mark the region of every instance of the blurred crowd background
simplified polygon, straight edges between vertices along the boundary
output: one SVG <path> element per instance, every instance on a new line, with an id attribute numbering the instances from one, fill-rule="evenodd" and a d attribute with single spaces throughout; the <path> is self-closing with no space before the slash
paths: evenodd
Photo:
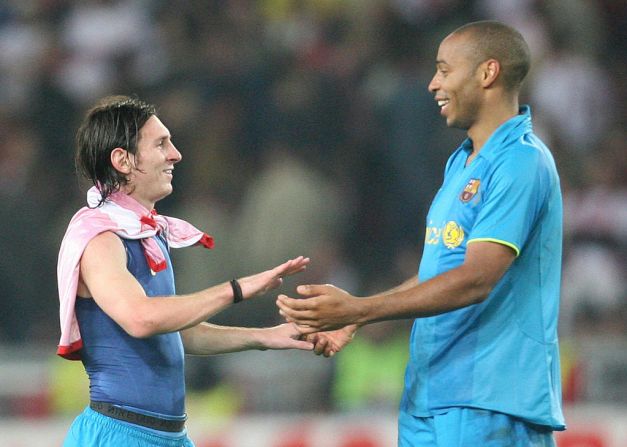
<path id="1" fill-rule="evenodd" d="M 159 212 L 187 219 L 216 237 L 215 250 L 190 249 L 174 253 L 178 293 L 184 293 L 261 270 L 303 253 L 313 259 L 307 272 L 287 282 L 282 291 L 291 293 L 300 282 L 330 282 L 360 295 L 387 289 L 417 272 L 427 208 L 441 181 L 445 160 L 465 136 L 462 131 L 447 129 L 427 88 L 440 39 L 465 22 L 487 18 L 501 20 L 519 29 L 530 43 L 534 63 L 523 92 L 523 102 L 531 104 L 536 132 L 547 142 L 556 157 L 565 199 L 565 242 L 561 323 L 565 401 L 627 403 L 627 130 L 627 2 L 615 0 L 5 0 L 0 3 L 0 215 L 5 229 L 0 236 L 0 362 L 5 388 L 0 395 L 2 414 L 78 412 L 87 398 L 87 383 L 81 365 L 54 357 L 59 334 L 56 257 L 68 220 L 83 203 L 87 185 L 74 174 L 74 133 L 86 109 L 103 95 L 130 94 L 155 104 L 183 157 L 174 175 L 175 192 L 157 206 Z M 362 330 L 347 349 L 330 360 L 301 352 L 249 352 L 206 358 L 190 358 L 187 370 L 191 404 L 216 413 L 320 411 L 367 411 L 397 408 L 406 356 L 410 321 L 378 324 Z M 222 324 L 265 326 L 280 322 L 272 295 L 234 307 L 210 320 Z M 27 389 L 17 384 L 25 378 L 32 378 Z"/>

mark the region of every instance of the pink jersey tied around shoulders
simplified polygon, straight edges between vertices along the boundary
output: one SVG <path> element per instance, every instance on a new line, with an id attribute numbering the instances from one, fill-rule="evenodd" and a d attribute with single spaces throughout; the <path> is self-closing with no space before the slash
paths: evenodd
<path id="1" fill-rule="evenodd" d="M 88 206 L 80 209 L 71 220 L 62 242 L 58 258 L 57 273 L 60 308 L 61 335 L 57 351 L 58 355 L 70 360 L 80 360 L 80 350 L 82 346 L 80 332 L 74 310 L 78 284 L 80 259 L 89 241 L 102 232 L 111 231 L 122 238 L 140 240 L 149 266 L 154 274 L 166 268 L 166 259 L 153 237 L 158 234 L 164 237 L 170 247 L 181 248 L 199 244 L 209 249 L 213 248 L 214 242 L 212 237 L 199 230 L 184 220 L 157 214 L 155 210 L 148 210 L 133 198 L 122 192 L 113 193 L 101 206 L 97 207 L 100 200 L 100 191 L 93 186 L 87 193 Z"/>

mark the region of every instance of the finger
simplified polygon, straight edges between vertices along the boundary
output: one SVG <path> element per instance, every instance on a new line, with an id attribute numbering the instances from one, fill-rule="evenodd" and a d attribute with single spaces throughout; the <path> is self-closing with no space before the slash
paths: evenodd
<path id="1" fill-rule="evenodd" d="M 318 342 L 319 338 L 318 333 L 315 333 L 311 334 L 303 335 L 304 340 L 308 341 L 314 344 L 315 344 Z"/>
<path id="2" fill-rule="evenodd" d="M 319 337 L 317 341 L 314 345 L 314 352 L 316 355 L 320 355 L 324 353 L 324 352 L 328 350 L 328 339 L 327 339 L 323 337 Z"/>
<path id="3" fill-rule="evenodd" d="M 294 267 L 299 267 L 297 268 L 303 267 L 310 263 L 310 259 L 309 257 L 299 256 L 299 257 L 292 260 L 291 262 L 291 266 Z"/>
<path id="4" fill-rule="evenodd" d="M 271 273 L 275 276 L 280 276 L 285 274 L 289 269 L 291 265 L 292 261 L 293 260 L 289 260 L 271 269 Z"/>
<path id="5" fill-rule="evenodd" d="M 293 319 L 292 312 L 294 312 L 293 309 L 288 305 L 290 304 L 289 299 L 283 295 L 279 295 L 276 300 L 275 303 L 279 310 L 279 313 L 284 317 L 288 319 Z"/>
<path id="6" fill-rule="evenodd" d="M 276 303 L 278 307 L 285 310 L 300 311 L 300 312 L 314 309 L 316 303 L 312 300 L 308 300 L 291 298 L 284 294 L 278 294 Z"/>
<path id="7" fill-rule="evenodd" d="M 307 265 L 311 260 L 302 256 L 296 257 L 298 258 L 288 260 L 273 269 L 278 270 L 286 272 L 295 269 L 299 269 Z"/>
<path id="8" fill-rule="evenodd" d="M 295 349 L 306 350 L 310 351 L 314 349 L 314 344 L 310 342 L 302 340 L 296 340 L 292 343 L 292 347 Z"/>
<path id="9" fill-rule="evenodd" d="M 279 309 L 279 314 L 289 322 L 293 322 L 300 326 L 305 326 L 309 328 L 313 328 L 313 331 L 317 331 L 323 329 L 321 323 L 316 316 L 315 305 L 307 304 L 303 305 L 302 301 L 312 301 L 316 299 L 314 298 L 306 300 L 298 300 L 292 299 L 284 295 L 279 295 L 276 300 L 276 304 Z M 308 334 L 312 332 L 311 330 L 308 330 Z"/>
<path id="10" fill-rule="evenodd" d="M 319 329 L 316 328 L 312 326 L 305 324 L 301 324 L 295 323 L 298 327 L 299 332 L 303 335 L 307 335 L 319 332 Z"/>
<path id="11" fill-rule="evenodd" d="M 284 275 L 292 275 L 306 270 L 307 266 L 305 265 L 301 266 L 300 265 L 297 269 L 296 267 L 292 269 L 291 268 L 289 272 L 284 273 Z"/>
<path id="12" fill-rule="evenodd" d="M 332 286 L 328 285 L 314 284 L 312 285 L 301 285 L 297 287 L 297 291 L 300 295 L 305 296 L 316 296 L 325 294 L 329 293 Z"/>
<path id="13" fill-rule="evenodd" d="M 286 322 L 291 323 L 295 323 L 294 319 L 285 314 L 282 310 L 279 310 L 279 314 L 284 318 Z"/>
<path id="14" fill-rule="evenodd" d="M 282 311 L 279 311 L 279 314 L 289 323 L 297 325 L 301 335 L 306 335 L 321 331 L 321 326 L 318 325 L 316 321 L 308 319 L 302 318 L 295 318 L 288 315 Z"/>
<path id="15" fill-rule="evenodd" d="M 310 259 L 301 257 L 298 259 L 292 260 L 288 266 L 286 266 L 282 274 L 285 275 L 292 275 L 306 270 L 308 263 L 309 265 Z"/>
<path id="16" fill-rule="evenodd" d="M 301 312 L 295 312 L 288 308 L 283 308 L 277 303 L 279 307 L 279 314 L 288 322 L 299 326 L 299 330 L 303 327 L 310 328 L 315 322 L 305 316 L 303 316 Z M 307 334 L 311 333 L 312 331 L 308 329 Z"/>

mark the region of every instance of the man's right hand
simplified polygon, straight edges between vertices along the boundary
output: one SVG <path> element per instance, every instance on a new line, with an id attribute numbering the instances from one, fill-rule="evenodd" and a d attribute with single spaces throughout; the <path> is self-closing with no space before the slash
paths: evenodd
<path id="1" fill-rule="evenodd" d="M 296 258 L 289 260 L 282 264 L 269 270 L 239 279 L 238 281 L 242 290 L 243 298 L 247 299 L 257 295 L 261 295 L 280 286 L 283 281 L 283 277 L 292 275 L 304 271 L 311 258 L 300 256 Z"/>
<path id="2" fill-rule="evenodd" d="M 305 337 L 306 340 L 312 342 L 314 345 L 314 353 L 317 355 L 323 355 L 326 357 L 331 357 L 341 350 L 353 340 L 357 329 L 357 325 L 350 325 L 343 328 L 332 331 L 320 332 L 309 334 Z"/>

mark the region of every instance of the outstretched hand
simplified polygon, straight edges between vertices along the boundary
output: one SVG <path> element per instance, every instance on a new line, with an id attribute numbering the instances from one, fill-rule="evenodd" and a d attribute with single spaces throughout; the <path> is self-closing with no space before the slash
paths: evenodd
<path id="1" fill-rule="evenodd" d="M 315 355 L 323 355 L 326 357 L 331 357 L 342 349 L 353 340 L 357 327 L 356 325 L 350 325 L 338 330 L 308 334 L 305 339 L 313 343 L 314 344 L 313 348 Z"/>
<path id="2" fill-rule="evenodd" d="M 276 350 L 293 349 L 310 350 L 314 349 L 314 343 L 308 340 L 302 340 L 302 334 L 298 327 L 292 323 L 285 323 L 280 325 L 272 327 L 260 329 L 261 334 L 260 339 L 262 347 L 259 349 L 264 350 L 269 349 Z"/>
<path id="3" fill-rule="evenodd" d="M 292 275 L 304 271 L 311 260 L 307 257 L 300 256 L 296 258 L 289 260 L 282 264 L 269 270 L 239 279 L 238 281 L 240 285 L 244 299 L 263 294 L 280 286 L 283 281 L 283 277 Z"/>
<path id="4" fill-rule="evenodd" d="M 306 299 L 296 299 L 280 294 L 277 299 L 277 305 L 280 309 L 280 313 L 287 321 L 296 323 L 304 334 L 310 334 L 315 332 L 339 329 L 348 325 L 359 323 L 362 316 L 362 307 L 360 301 L 345 291 L 331 285 L 300 285 L 296 291 Z"/>

